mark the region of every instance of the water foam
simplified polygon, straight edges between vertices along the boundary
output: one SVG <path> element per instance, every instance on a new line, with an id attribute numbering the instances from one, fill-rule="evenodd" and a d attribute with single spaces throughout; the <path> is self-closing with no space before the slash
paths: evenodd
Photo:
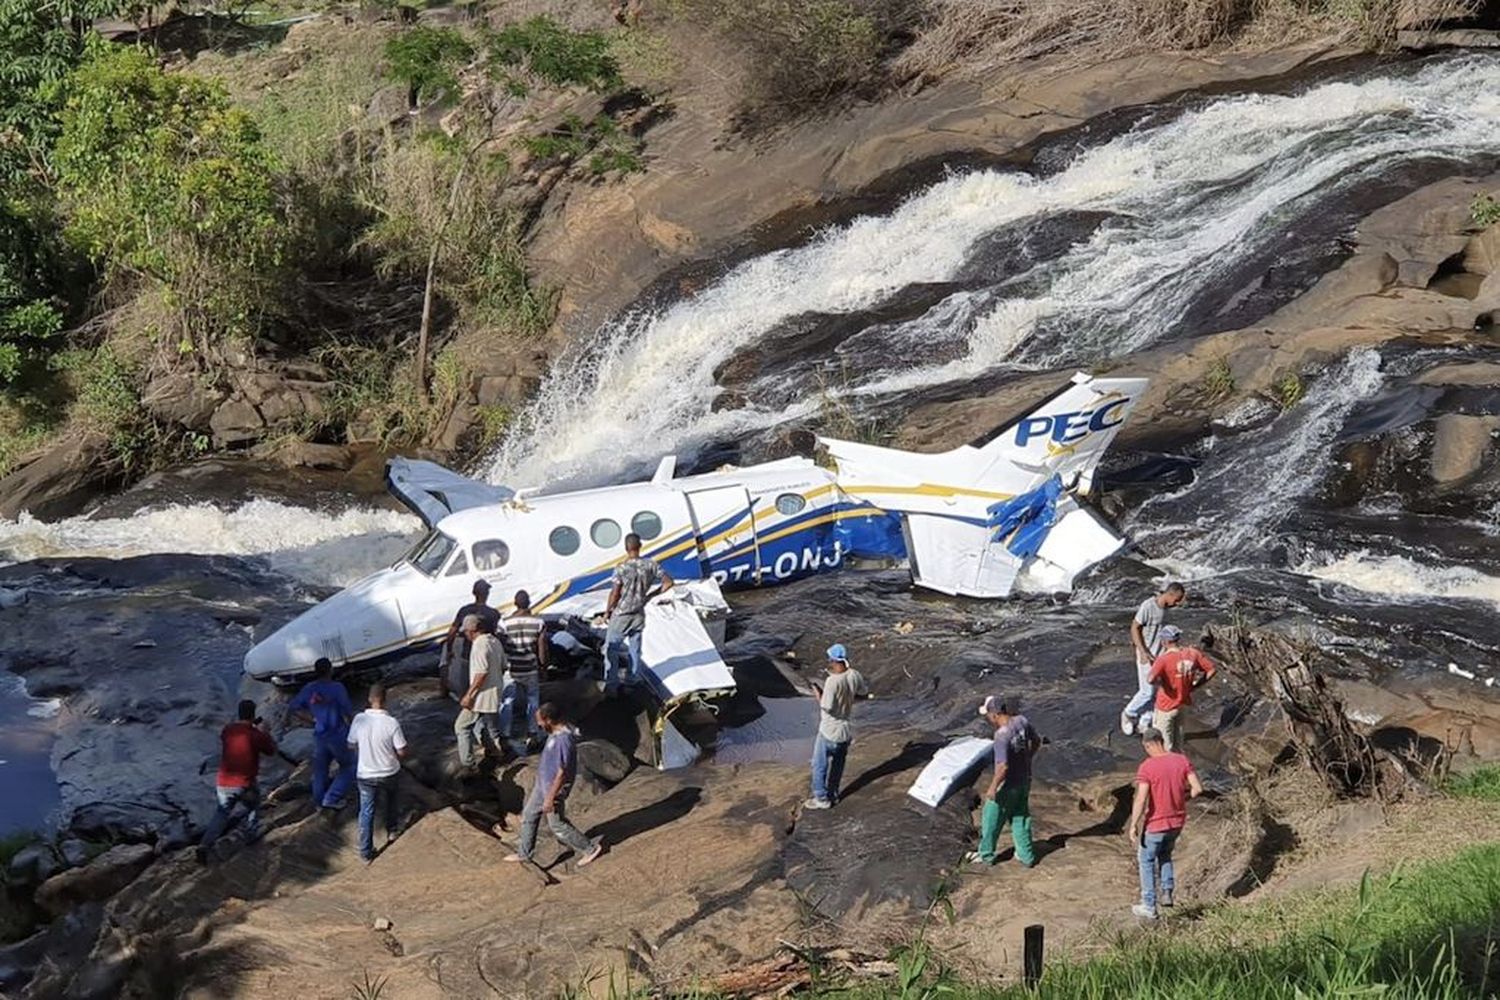
<path id="1" fill-rule="evenodd" d="M 1366 550 L 1359 550 L 1322 565 L 1309 564 L 1298 567 L 1297 571 L 1323 581 L 1386 597 L 1400 597 L 1423 601 L 1462 599 L 1481 601 L 1500 608 L 1500 577 L 1491 576 L 1467 567 L 1425 565 L 1404 556 L 1374 554 Z"/>
<path id="2" fill-rule="evenodd" d="M 1192 482 L 1177 492 L 1150 497 L 1134 514 L 1126 528 L 1139 547 L 1153 556 L 1152 564 L 1179 578 L 1195 579 L 1250 565 L 1280 540 L 1279 526 L 1309 492 L 1322 484 L 1332 459 L 1332 445 L 1354 407 L 1374 395 L 1384 383 L 1379 352 L 1360 348 L 1319 378 L 1305 398 L 1252 440 L 1240 440 L 1235 448 L 1208 455 Z"/>
<path id="3" fill-rule="evenodd" d="M 1009 226 L 1031 225 L 1050 213 L 1101 210 L 1112 217 L 1089 238 L 1027 277 L 1027 293 L 990 288 L 985 309 L 966 302 L 961 350 L 941 349 L 895 370 L 877 355 L 839 392 L 876 393 L 909 390 L 974 376 L 1003 364 L 1054 366 L 1109 356 L 1154 342 L 1172 329 L 1195 296 L 1262 240 L 1274 238 L 1296 204 L 1414 157 L 1463 157 L 1500 150 L 1500 62 L 1470 57 L 1434 64 L 1404 78 L 1321 85 L 1297 96 L 1257 95 L 1220 99 L 1162 126 L 1138 129 L 1080 154 L 1067 168 L 1048 178 L 986 170 L 950 177 L 911 198 L 887 216 L 859 218 L 795 249 L 772 252 L 745 262 L 700 293 L 656 310 L 632 313 L 607 324 L 586 348 L 558 363 L 538 397 L 480 471 L 491 481 L 526 486 L 566 478 L 604 482 L 667 451 L 732 437 L 810 412 L 803 401 L 766 403 L 751 386 L 744 409 L 714 412 L 716 367 L 790 318 L 809 313 L 846 313 L 869 309 L 908 285 L 952 280 L 979 239 Z M 960 311 L 933 309 L 912 331 Z"/>
<path id="4" fill-rule="evenodd" d="M 71 518 L 49 523 L 24 515 L 14 521 L 0 521 L 0 563 L 59 556 L 120 558 L 157 553 L 260 556 L 275 570 L 305 583 L 341 587 L 397 559 L 421 530 L 421 522 L 409 513 L 360 507 L 329 513 L 257 498 L 227 511 L 208 503 L 176 505 L 146 510 L 127 518 Z"/>

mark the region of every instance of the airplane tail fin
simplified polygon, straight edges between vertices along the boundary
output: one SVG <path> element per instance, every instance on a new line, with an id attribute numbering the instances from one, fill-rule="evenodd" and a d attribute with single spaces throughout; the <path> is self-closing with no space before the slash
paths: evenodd
<path id="1" fill-rule="evenodd" d="M 1080 371 L 1068 383 L 1026 413 L 1014 418 L 971 444 L 979 451 L 978 480 L 983 482 L 997 466 L 1012 465 L 1036 474 L 1039 482 L 1058 474 L 1067 487 L 1086 493 L 1091 490 L 1094 470 L 1150 381 L 1145 378 L 1096 378 Z"/>

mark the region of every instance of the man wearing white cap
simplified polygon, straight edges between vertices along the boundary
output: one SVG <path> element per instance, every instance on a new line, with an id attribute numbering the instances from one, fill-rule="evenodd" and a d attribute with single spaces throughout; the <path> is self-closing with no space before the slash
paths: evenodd
<path id="1" fill-rule="evenodd" d="M 991 866 L 997 862 L 999 833 L 1008 820 L 1011 826 L 1015 858 L 1025 867 L 1032 867 L 1036 861 L 1031 836 L 1031 819 L 1029 801 L 1033 757 L 1043 742 L 1026 717 L 1013 711 L 1014 706 L 993 695 L 986 698 L 979 708 L 979 714 L 996 727 L 994 739 L 994 774 L 983 799 L 979 848 L 968 859 Z"/>
<path id="2" fill-rule="evenodd" d="M 820 703 L 820 722 L 812 759 L 812 796 L 803 804 L 806 809 L 828 809 L 837 803 L 842 774 L 852 736 L 851 714 L 855 700 L 868 696 L 868 687 L 862 675 L 850 667 L 846 647 L 837 643 L 827 649 L 829 676 L 824 686 L 813 685 Z"/>

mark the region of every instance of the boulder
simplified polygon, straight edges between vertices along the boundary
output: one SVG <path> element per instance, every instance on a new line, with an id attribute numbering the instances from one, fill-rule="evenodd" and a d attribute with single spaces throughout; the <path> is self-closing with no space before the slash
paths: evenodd
<path id="1" fill-rule="evenodd" d="M 56 872 L 59 867 L 57 859 L 48 845 L 43 843 L 33 843 L 19 850 L 12 858 L 6 869 L 7 880 L 13 885 L 33 885 L 44 881 Z"/>
<path id="2" fill-rule="evenodd" d="M 25 465 L 0 480 L 0 519 L 15 519 L 22 511 L 47 520 L 74 515 L 118 474 L 107 438 L 101 435 L 86 434 L 64 439 Z"/>
<path id="3" fill-rule="evenodd" d="M 405 84 L 391 84 L 377 90 L 366 107 L 365 113 L 366 123 L 378 127 L 382 127 L 404 119 L 410 110 L 409 89 Z"/>
<path id="4" fill-rule="evenodd" d="M 608 785 L 613 785 L 624 779 L 633 767 L 632 758 L 612 743 L 602 740 L 584 740 L 577 746 L 577 756 L 580 769 Z"/>
<path id="5" fill-rule="evenodd" d="M 1463 270 L 1468 273 L 1488 276 L 1500 269 L 1500 223 L 1489 227 L 1470 239 L 1465 248 L 1462 259 Z"/>
<path id="6" fill-rule="evenodd" d="M 292 441 L 275 450 L 275 459 L 281 464 L 290 468 L 298 467 L 338 471 L 346 471 L 353 466 L 354 457 L 348 448 L 338 445 L 320 444 L 302 441 Z"/>
<path id="7" fill-rule="evenodd" d="M 194 377 L 185 373 L 174 373 L 155 379 L 146 386 L 141 395 L 141 404 L 153 418 L 163 423 L 174 424 L 192 430 L 206 430 L 216 409 L 224 400 L 224 393 L 220 390 L 204 386 Z"/>
<path id="8" fill-rule="evenodd" d="M 1437 483 L 1451 483 L 1468 477 L 1481 468 L 1491 448 L 1494 434 L 1500 427 L 1500 417 L 1446 413 L 1436 419 L 1431 459 L 1431 476 Z"/>
<path id="9" fill-rule="evenodd" d="M 152 847 L 142 844 L 117 846 L 101 855 L 85 866 L 68 870 L 53 876 L 39 886 L 35 895 L 37 905 L 55 916 L 62 915 L 80 903 L 103 900 L 117 893 L 136 878 L 153 860 L 155 853 Z"/>
<path id="10" fill-rule="evenodd" d="M 74 838 L 70 838 L 63 841 L 59 847 L 59 853 L 64 864 L 70 868 L 80 867 L 86 865 L 90 859 L 91 850 L 87 842 Z"/>
<path id="11" fill-rule="evenodd" d="M 210 425 L 216 444 L 222 447 L 254 440 L 260 437 L 265 429 L 267 423 L 253 403 L 242 397 L 234 397 L 217 407 L 210 418 Z"/>

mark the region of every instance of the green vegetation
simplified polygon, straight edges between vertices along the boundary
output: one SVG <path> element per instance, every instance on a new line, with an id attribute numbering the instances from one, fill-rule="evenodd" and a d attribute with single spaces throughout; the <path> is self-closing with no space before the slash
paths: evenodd
<path id="1" fill-rule="evenodd" d="M 538 16 L 518 24 L 508 25 L 488 37 L 487 44 L 491 58 L 501 67 L 523 68 L 543 80 L 557 86 L 580 86 L 600 92 L 614 92 L 624 87 L 619 65 L 612 53 L 610 39 L 600 32 L 579 32 L 566 29 L 545 16 Z"/>
<path id="2" fill-rule="evenodd" d="M 588 170 L 592 175 L 601 176 L 612 172 L 629 173 L 644 170 L 644 163 L 638 152 L 638 144 L 608 116 L 602 114 L 587 123 L 575 115 L 567 115 L 560 125 L 551 131 L 526 138 L 523 145 L 531 155 L 541 160 L 575 161 L 584 159 Z"/>
<path id="3" fill-rule="evenodd" d="M 474 50 L 465 37 L 455 29 L 417 26 L 388 39 L 385 48 L 388 75 L 408 86 L 411 104 L 415 105 L 419 100 L 440 97 L 449 101 L 456 99 L 458 90 L 457 70 L 473 58 Z"/>
<path id="4" fill-rule="evenodd" d="M 1488 193 L 1481 193 L 1472 200 L 1470 208 L 1471 221 L 1478 227 L 1486 228 L 1500 221 L 1500 200 Z"/>
<path id="5" fill-rule="evenodd" d="M 1220 357 L 1210 367 L 1205 374 L 1203 380 L 1203 390 L 1210 401 L 1216 401 L 1224 399 L 1232 395 L 1236 387 L 1236 383 L 1231 369 L 1226 359 Z"/>
<path id="6" fill-rule="evenodd" d="M 1298 403 L 1303 397 L 1305 393 L 1305 385 L 1301 377 L 1295 372 L 1288 372 L 1276 380 L 1272 387 L 1275 399 L 1282 410 L 1289 409 Z"/>
<path id="7" fill-rule="evenodd" d="M 1461 797 L 1493 802 L 1500 802 L 1500 765 L 1491 764 L 1478 767 L 1450 777 L 1445 787 L 1450 794 Z"/>

